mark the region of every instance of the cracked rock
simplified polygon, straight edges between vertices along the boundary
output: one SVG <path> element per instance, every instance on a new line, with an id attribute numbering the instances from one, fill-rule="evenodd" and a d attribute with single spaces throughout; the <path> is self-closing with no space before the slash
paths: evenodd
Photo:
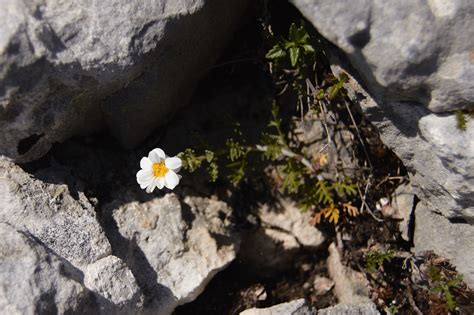
<path id="1" fill-rule="evenodd" d="M 310 224 L 310 213 L 304 213 L 296 206 L 294 202 L 287 200 L 280 200 L 280 205 L 270 206 L 265 204 L 259 208 L 258 213 L 261 222 L 261 226 L 257 231 L 249 233 L 245 236 L 239 257 L 244 261 L 256 266 L 262 267 L 262 271 L 270 272 L 269 268 L 277 270 L 288 267 L 293 256 L 305 248 L 315 248 L 321 245 L 325 239 L 323 234 L 315 226 Z"/>
<path id="2" fill-rule="evenodd" d="M 87 266 L 84 279 L 85 286 L 119 309 L 123 312 L 127 311 L 130 314 L 136 313 L 143 305 L 143 297 L 134 277 L 131 272 L 122 260 L 117 257 L 110 255 Z M 100 306 L 107 311 L 109 303 L 106 303 Z"/>
<path id="3" fill-rule="evenodd" d="M 146 298 L 145 308 L 158 314 L 169 314 L 177 306 L 194 300 L 217 272 L 224 268 L 234 259 L 239 246 L 239 238 L 230 231 L 230 209 L 225 203 L 211 199 L 196 197 L 187 197 L 181 202 L 175 194 L 168 194 L 161 198 L 155 198 L 143 203 L 137 201 L 127 202 L 115 201 L 105 207 L 107 231 L 115 255 L 123 259 L 131 269 Z"/>
<path id="4" fill-rule="evenodd" d="M 18 166 L 10 162 L 0 160 L 0 210 L 0 221 L 9 223 L 19 230 L 25 231 L 51 251 L 77 268 L 82 270 L 89 264 L 94 262 L 111 254 L 111 247 L 96 217 L 95 210 L 82 191 L 78 190 L 71 191 L 70 187 L 63 183 L 67 180 L 60 170 L 50 169 L 34 176 L 30 175 Z M 43 180 L 36 178 L 41 176 Z"/>
<path id="5" fill-rule="evenodd" d="M 61 142 L 75 135 L 84 135 L 102 128 L 108 128 L 124 146 L 130 147 L 138 144 L 159 125 L 168 121 L 177 108 L 188 101 L 200 77 L 215 60 L 231 35 L 248 2 L 240 0 L 222 1 L 199 0 L 195 1 L 146 1 L 134 2 L 119 0 L 111 2 L 97 1 L 32 1 L 3 1 L 0 13 L 0 129 L 0 154 L 19 162 L 32 161 L 44 155 L 55 142 Z"/>
<path id="6" fill-rule="evenodd" d="M 79 313 L 86 312 L 93 303 L 86 288 L 65 273 L 62 261 L 43 246 L 37 243 L 35 239 L 25 231 L 21 231 L 6 223 L 0 223 L 0 280 L 0 309 L 3 314 L 42 314 L 53 313 L 64 314 L 70 312 Z"/>
<path id="7" fill-rule="evenodd" d="M 366 303 L 370 303 L 369 294 L 369 284 L 364 274 L 356 271 L 346 266 L 342 262 L 341 257 L 338 249 L 333 242 L 328 248 L 329 254 L 327 261 L 328 271 L 335 284 L 334 287 L 334 292 L 340 303 L 351 304 Z"/>
<path id="8" fill-rule="evenodd" d="M 271 307 L 262 309 L 254 308 L 246 310 L 240 313 L 240 315 L 315 315 L 316 311 L 307 303 L 305 299 L 300 299 L 289 302 L 279 304 Z"/>

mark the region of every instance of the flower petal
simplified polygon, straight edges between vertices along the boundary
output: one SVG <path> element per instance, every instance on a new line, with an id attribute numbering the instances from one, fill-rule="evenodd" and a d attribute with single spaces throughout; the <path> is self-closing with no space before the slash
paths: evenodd
<path id="1" fill-rule="evenodd" d="M 136 175 L 137 181 L 140 184 L 145 182 L 153 178 L 153 174 L 152 169 L 145 170 L 141 169 L 143 170 L 138 171 Z"/>
<path id="2" fill-rule="evenodd" d="M 163 150 L 158 148 L 156 148 L 149 152 L 148 158 L 154 163 L 159 162 L 166 158 L 166 156 Z"/>
<path id="3" fill-rule="evenodd" d="M 155 188 L 156 188 L 156 179 L 152 181 L 150 185 L 146 188 L 146 192 L 148 193 L 152 193 Z"/>
<path id="4" fill-rule="evenodd" d="M 158 189 L 163 189 L 164 185 L 165 185 L 165 181 L 164 177 L 158 177 L 160 178 L 156 178 L 156 181 Z"/>
<path id="5" fill-rule="evenodd" d="M 143 157 L 140 161 L 140 167 L 143 169 L 148 170 L 146 169 L 151 169 L 153 163 L 152 162 L 149 158 L 145 157 Z"/>
<path id="6" fill-rule="evenodd" d="M 166 158 L 165 162 L 165 166 L 169 169 L 173 170 L 173 171 L 181 168 L 182 164 L 182 162 L 180 158 L 175 156 L 176 157 L 172 157 Z"/>
<path id="7" fill-rule="evenodd" d="M 165 186 L 170 189 L 174 189 L 179 183 L 180 180 L 177 174 L 171 170 L 167 172 L 164 178 L 165 182 Z"/>
<path id="8" fill-rule="evenodd" d="M 152 185 L 154 179 L 152 179 L 154 178 L 150 179 L 141 183 L 140 184 L 140 188 L 143 189 L 147 188 L 148 186 Z"/>

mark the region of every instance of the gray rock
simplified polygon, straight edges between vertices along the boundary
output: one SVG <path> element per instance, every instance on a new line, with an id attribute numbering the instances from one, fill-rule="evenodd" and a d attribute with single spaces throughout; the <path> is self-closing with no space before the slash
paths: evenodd
<path id="1" fill-rule="evenodd" d="M 395 192 L 392 194 L 391 203 L 389 207 L 394 210 L 394 213 L 390 215 L 392 218 L 401 220 L 399 223 L 399 228 L 403 239 L 410 242 L 410 234 L 409 236 L 410 226 L 411 223 L 410 219 L 414 206 L 415 199 L 415 195 L 412 188 L 410 184 L 402 184 L 396 188 Z"/>
<path id="2" fill-rule="evenodd" d="M 6 223 L 0 223 L 0 280 L 0 313 L 5 314 L 47 314 L 51 313 L 64 314 L 69 312 L 82 313 L 88 310 L 90 299 L 88 290 L 65 273 L 63 264 L 60 259 L 48 251 L 26 232 L 20 231 Z"/>
<path id="3" fill-rule="evenodd" d="M 306 299 L 299 299 L 289 302 L 280 304 L 267 308 L 260 309 L 254 308 L 246 310 L 240 313 L 240 315 L 317 315 L 377 315 L 381 314 L 377 310 L 375 305 L 371 302 L 355 304 L 338 304 L 329 308 L 321 309 L 317 311 L 304 300 Z"/>
<path id="4" fill-rule="evenodd" d="M 432 113 L 422 106 L 410 103 L 398 102 L 378 103 L 352 78 L 346 86 L 352 99 L 358 102 L 369 120 L 378 128 L 382 141 L 397 154 L 409 171 L 411 183 L 416 194 L 419 198 L 429 203 L 432 208 L 449 218 L 463 218 L 468 221 L 474 222 L 474 176 L 474 144 L 471 140 L 474 136 L 474 120 L 470 119 L 467 123 L 467 130 L 463 131 L 457 128 L 454 115 Z M 335 57 L 334 62 L 341 64 L 343 68 L 349 66 L 340 59 Z M 333 69 L 336 74 L 341 71 L 339 66 L 333 65 Z"/>
<path id="5" fill-rule="evenodd" d="M 102 312 L 107 312 L 113 310 L 119 310 L 128 314 L 138 313 L 143 305 L 143 296 L 139 288 L 133 275 L 123 261 L 117 257 L 111 255 L 97 261 L 87 266 L 84 278 L 84 282 L 85 286 L 101 297 L 99 301 Z M 110 310 L 110 305 L 114 306 Z"/>
<path id="6" fill-rule="evenodd" d="M 167 121 L 173 112 L 188 101 L 200 76 L 215 60 L 248 2 L 239 0 L 225 1 L 153 1 L 134 3 L 122 0 L 112 2 L 92 1 L 81 2 L 43 1 L 6 1 L 0 13 L 0 154 L 19 161 L 31 161 L 45 154 L 53 143 L 62 141 L 73 135 L 85 134 L 106 126 L 127 147 L 135 145 L 144 139 L 153 129 Z"/>
<path id="7" fill-rule="evenodd" d="M 55 254 L 72 264 L 76 268 L 83 270 L 87 265 L 107 256 L 112 252 L 110 245 L 103 231 L 96 218 L 95 211 L 83 192 L 79 191 L 72 192 L 67 184 L 54 184 L 53 182 L 65 181 L 64 177 L 57 171 L 45 172 L 44 181 L 35 178 L 24 171 L 18 166 L 10 162 L 0 160 L 0 222 L 7 222 L 16 228 L 30 234 Z M 48 180 L 52 183 L 44 182 Z"/>
<path id="8" fill-rule="evenodd" d="M 474 102 L 474 42 L 470 39 L 474 38 L 474 3 L 469 0 L 443 1 L 439 0 L 393 1 L 381 1 L 365 0 L 332 2 L 319 0 L 290 0 L 316 28 L 321 34 L 343 50 L 352 64 L 358 72 L 371 93 L 380 101 L 389 102 L 399 102 L 414 101 L 424 104 L 432 111 L 439 112 L 470 107 Z"/>
<path id="9" fill-rule="evenodd" d="M 249 309 L 244 311 L 239 314 L 241 315 L 308 315 L 317 314 L 313 307 L 308 304 L 305 299 L 299 299 L 289 302 L 280 304 L 267 308 L 260 309 L 256 308 Z"/>
<path id="10" fill-rule="evenodd" d="M 83 192 L 65 184 L 54 184 L 54 182 L 68 182 L 67 172 L 60 168 L 52 168 L 36 173 L 35 177 L 25 172 L 18 166 L 8 161 L 0 160 L 0 222 L 6 222 L 29 237 L 42 246 L 58 260 L 62 262 L 61 268 L 53 269 L 60 273 L 66 272 L 71 274 L 87 292 L 91 293 L 88 298 L 88 302 L 94 310 L 102 309 L 106 312 L 114 312 L 140 307 L 140 292 L 131 272 L 125 264 L 118 258 L 111 256 L 112 249 L 102 228 L 96 218 L 95 210 L 86 197 Z M 37 281 L 48 282 L 48 274 L 39 274 L 35 277 L 43 277 Z M 12 253 L 6 252 L 2 255 L 9 260 Z M 41 269 L 42 262 L 36 262 L 37 268 Z M 76 298 L 79 302 L 82 293 L 78 292 Z M 51 284 L 54 291 L 54 280 Z M 100 305 L 95 305 L 97 300 Z M 44 181 L 37 178 L 41 177 Z"/>
<path id="11" fill-rule="evenodd" d="M 352 304 L 340 304 L 324 309 L 318 311 L 317 315 L 378 315 L 380 314 L 376 308 L 376 307 L 371 301 L 370 303 Z"/>
<path id="12" fill-rule="evenodd" d="M 331 279 L 325 277 L 319 276 L 318 276 L 314 279 L 313 284 L 313 288 L 317 296 L 318 295 L 323 295 L 330 291 L 334 286 L 335 282 Z"/>
<path id="13" fill-rule="evenodd" d="M 329 274 L 334 281 L 334 292 L 337 298 L 340 303 L 349 304 L 370 303 L 368 288 L 369 284 L 364 274 L 356 271 L 346 266 L 342 263 L 339 251 L 335 244 L 333 243 L 328 247 L 329 255 L 327 259 L 327 265 Z"/>
<path id="14" fill-rule="evenodd" d="M 303 121 L 296 122 L 297 126 L 295 131 L 300 141 L 306 144 L 308 148 L 304 148 L 303 153 L 308 157 L 312 157 L 313 167 L 317 168 L 321 173 L 324 178 L 336 181 L 342 179 L 339 177 L 356 177 L 357 172 L 360 168 L 356 159 L 354 159 L 354 149 L 348 144 L 353 142 L 354 136 L 352 132 L 348 130 L 340 128 L 328 128 L 330 142 L 327 140 L 326 133 L 323 123 L 319 118 L 313 118 L 311 114 L 308 114 Z M 334 117 L 336 117 L 329 108 L 326 118 L 328 123 L 337 124 Z M 321 165 L 321 157 L 325 156 L 326 162 Z M 341 168 L 343 168 L 343 174 L 341 174 Z"/>
<path id="15" fill-rule="evenodd" d="M 420 214 L 415 214 L 415 250 L 420 251 L 433 248 L 437 254 L 453 258 L 453 262 L 461 272 L 469 274 L 469 270 L 466 258 L 469 252 L 465 250 L 472 237 L 471 227 L 474 219 L 474 144 L 471 140 L 474 136 L 474 123 L 472 119 L 467 122 L 467 131 L 462 131 L 457 128 L 454 115 L 443 115 L 431 113 L 423 107 L 405 103 L 376 103 L 362 87 L 352 78 L 346 86 L 352 99 L 358 102 L 365 113 L 378 129 L 383 142 L 398 155 L 408 169 L 412 187 L 416 195 L 425 203 L 424 210 L 420 210 L 424 217 L 432 219 L 419 218 Z M 464 249 L 458 251 L 456 246 L 450 247 L 459 242 Z M 333 65 L 333 70 L 338 74 L 341 67 Z M 464 221 L 469 224 L 452 224 L 451 222 Z M 472 284 L 472 276 L 467 275 L 465 279 Z M 346 66 L 341 60 L 335 58 L 336 62 Z M 439 240 L 439 244 L 435 243 L 434 239 Z M 443 228 L 438 228 L 438 222 Z"/>
<path id="16" fill-rule="evenodd" d="M 469 32 L 464 31 L 466 25 L 472 25 L 474 20 L 468 18 L 474 7 L 470 1 L 455 1 L 445 6 L 439 1 L 418 1 L 390 3 L 369 1 L 341 2 L 335 4 L 318 1 L 294 0 L 293 2 L 323 35 L 340 47 L 346 54 L 348 61 L 336 51 L 332 60 L 346 70 L 356 69 L 357 73 L 345 87 L 352 93 L 351 98 L 359 104 L 368 118 L 378 129 L 384 143 L 398 155 L 410 172 L 413 186 L 419 198 L 425 200 L 435 209 L 450 218 L 460 217 L 472 222 L 474 217 L 474 144 L 471 140 L 474 135 L 474 121 L 469 119 L 466 132 L 457 129 L 454 114 L 436 114 L 430 111 L 452 110 L 472 105 L 474 101 L 474 65 L 471 52 L 474 48 Z M 341 72 L 339 66 L 332 66 L 335 73 Z M 358 42 L 365 37 L 364 45 L 358 47 Z M 452 82 L 458 82 L 454 89 Z"/>
<path id="17" fill-rule="evenodd" d="M 362 110 L 379 131 L 382 141 L 397 154 L 408 170 L 414 191 L 424 204 L 416 214 L 415 245 L 416 250 L 434 249 L 438 254 L 451 258 L 459 270 L 466 274 L 467 281 L 472 284 L 472 273 L 470 259 L 472 233 L 471 229 L 474 222 L 474 139 L 474 119 L 469 119 L 466 130 L 462 131 L 457 128 L 455 116 L 450 111 L 463 108 L 472 108 L 474 101 L 474 43 L 470 38 L 474 37 L 473 1 L 459 0 L 447 2 L 434 0 L 383 2 L 369 0 L 329 2 L 324 1 L 292 0 L 296 7 L 307 17 L 320 33 L 344 51 L 332 51 L 333 72 L 339 74 L 341 67 L 353 75 L 346 87 L 352 100 L 360 105 Z M 452 224 L 458 221 L 466 221 L 470 224 Z"/>
<path id="18" fill-rule="evenodd" d="M 415 251 L 418 253 L 429 250 L 433 250 L 438 255 L 448 258 L 456 267 L 458 272 L 463 274 L 463 279 L 470 287 L 474 287 L 474 242 L 474 226 L 464 223 L 453 223 L 443 216 L 432 211 L 432 208 L 421 202 L 419 202 L 415 210 L 415 230 L 414 237 Z"/>
<path id="19" fill-rule="evenodd" d="M 195 197 L 188 197 L 182 202 L 173 194 L 168 194 L 161 198 L 155 198 L 143 203 L 137 202 L 117 201 L 105 206 L 104 210 L 108 223 L 107 233 L 114 249 L 114 253 L 125 261 L 132 271 L 149 302 L 145 305 L 146 309 L 155 314 L 169 314 L 177 306 L 194 300 L 203 290 L 206 285 L 217 272 L 224 268 L 234 259 L 239 246 L 239 238 L 230 232 L 231 224 L 229 220 L 230 210 L 225 203 L 210 199 Z"/>
<path id="20" fill-rule="evenodd" d="M 260 219 L 261 227 L 255 231 L 247 234 L 243 240 L 243 244 L 239 253 L 239 257 L 243 262 L 260 267 L 262 272 L 271 272 L 291 267 L 291 261 L 295 254 L 306 248 L 316 248 L 324 242 L 325 238 L 321 231 L 309 223 L 311 214 L 308 212 L 303 212 L 293 201 L 282 199 L 276 205 L 272 206 L 265 204 L 260 207 L 257 214 Z"/>

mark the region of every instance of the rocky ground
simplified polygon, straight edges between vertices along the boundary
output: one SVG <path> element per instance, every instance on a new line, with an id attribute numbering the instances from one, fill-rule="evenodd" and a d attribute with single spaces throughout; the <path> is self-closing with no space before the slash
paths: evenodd
<path id="1" fill-rule="evenodd" d="M 458 128 L 452 111 L 472 105 L 471 64 L 464 59 L 470 41 L 461 39 L 458 30 L 470 21 L 455 12 L 474 10 L 462 0 L 447 8 L 435 1 L 407 5 L 370 3 L 348 10 L 345 6 L 295 0 L 257 3 L 250 5 L 241 21 L 244 2 L 233 1 L 225 7 L 205 1 L 115 11 L 108 19 L 120 22 L 125 11 L 137 18 L 125 23 L 110 23 L 89 31 L 102 30 L 107 38 L 101 45 L 73 25 L 101 23 L 107 15 L 106 5 L 72 10 L 66 3 L 54 8 L 48 4 L 15 5 L 5 14 L 14 25 L 0 41 L 0 76 L 7 84 L 0 86 L 0 154 L 0 268 L 0 312 L 7 314 L 91 313 L 146 314 L 470 314 L 474 313 L 472 246 L 472 148 L 473 119 L 468 120 L 465 132 Z M 304 212 L 296 197 L 282 189 L 282 179 L 272 168 L 256 163 L 247 177 L 236 186 L 226 181 L 225 173 L 214 183 L 209 182 L 205 169 L 192 174 L 182 169 L 179 187 L 147 194 L 135 183 L 140 159 L 157 146 L 172 156 L 188 148 L 221 148 L 235 133 L 237 123 L 249 144 L 255 144 L 267 128 L 273 99 L 279 102 L 283 122 L 297 126 L 294 136 L 310 156 L 327 151 L 319 175 L 334 180 L 342 173 L 357 180 L 358 193 L 354 200 L 358 215 L 342 218 L 337 226 L 321 217 L 314 208 Z M 318 64 L 315 81 L 323 86 L 348 74 L 341 93 L 325 112 L 328 120 L 297 107 L 294 95 L 282 92 L 265 55 L 269 48 L 269 34 L 286 35 L 290 24 L 303 18 L 324 49 L 324 65 Z M 427 32 L 414 21 L 434 26 Z M 118 37 L 132 40 L 123 46 Z M 198 40 L 206 34 L 215 41 Z M 397 31 L 385 37 L 389 26 Z M 225 52 L 215 61 L 227 41 Z M 332 145 L 324 144 L 328 135 Z"/>

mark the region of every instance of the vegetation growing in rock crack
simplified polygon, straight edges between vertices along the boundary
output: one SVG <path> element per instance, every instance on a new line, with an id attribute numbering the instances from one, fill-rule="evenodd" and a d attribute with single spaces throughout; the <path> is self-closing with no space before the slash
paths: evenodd
<path id="1" fill-rule="evenodd" d="M 421 314 L 420 309 L 431 314 L 447 314 L 456 310 L 460 304 L 466 304 L 464 299 L 472 294 L 451 265 L 440 258 L 429 253 L 416 256 L 409 253 L 407 241 L 400 242 L 400 234 L 393 234 L 398 228 L 398 222 L 382 216 L 383 208 L 376 210 L 376 202 L 391 195 L 398 185 L 408 180 L 399 159 L 389 157 L 375 130 L 361 115 L 346 89 L 351 77 L 342 71 L 334 75 L 327 60 L 327 45 L 325 41 L 307 29 L 303 23 L 291 23 L 285 34 L 274 34 L 271 25 L 263 24 L 266 51 L 259 56 L 266 61 L 266 70 L 273 83 L 274 93 L 268 109 L 268 119 L 266 127 L 257 141 L 250 141 L 246 130 L 237 122 L 233 126 L 233 134 L 216 147 L 206 144 L 186 149 L 179 154 L 185 170 L 192 173 L 201 169 L 206 171 L 211 182 L 227 183 L 230 190 L 251 184 L 253 179 L 257 178 L 270 185 L 270 192 L 278 197 L 288 197 L 296 202 L 302 210 L 310 213 L 310 223 L 324 230 L 346 249 L 344 260 L 355 270 L 365 273 L 369 282 L 370 295 L 379 308 L 389 314 Z M 456 115 L 458 128 L 465 131 L 467 119 L 464 113 L 459 111 Z M 318 127 L 318 136 L 313 139 L 308 135 L 314 126 Z M 392 243 L 382 248 L 371 248 L 374 243 L 388 242 Z M 346 157 L 341 153 L 346 148 Z"/>
<path id="2" fill-rule="evenodd" d="M 313 222 L 318 224 L 323 218 L 336 225 L 342 217 L 346 218 L 355 217 L 360 213 L 355 199 L 358 195 L 358 179 L 345 176 L 343 172 L 336 177 L 326 178 L 321 174 L 329 159 L 327 147 L 334 144 L 327 126 L 326 115 L 330 100 L 334 100 L 342 91 L 348 75 L 342 74 L 340 79 L 332 77 L 319 84 L 309 79 L 315 72 L 316 63 L 321 50 L 317 51 L 309 34 L 303 25 L 298 26 L 294 23 L 290 26 L 287 39 L 283 37 L 277 39 L 265 56 L 269 61 L 269 70 L 276 80 L 284 82 L 282 89 L 278 94 L 282 95 L 288 90 L 297 95 L 298 101 L 296 110 L 301 114 L 300 121 L 322 119 L 326 127 L 327 143 L 320 152 L 309 153 L 309 145 L 297 138 L 297 121 L 285 125 L 280 115 L 280 108 L 277 97 L 269 110 L 271 114 L 267 130 L 262 133 L 260 143 L 249 145 L 246 141 L 243 130 L 236 124 L 234 137 L 226 140 L 225 145 L 221 148 L 207 149 L 200 152 L 190 147 L 178 155 L 183 161 L 183 167 L 190 172 L 195 172 L 201 165 L 206 167 L 210 181 L 216 181 L 220 173 L 219 168 L 223 165 L 227 170 L 227 179 L 236 186 L 255 168 L 251 163 L 255 161 L 256 156 L 265 163 L 257 165 L 260 170 L 273 170 L 272 180 L 281 191 L 294 197 L 299 203 L 303 210 L 315 211 Z"/>

